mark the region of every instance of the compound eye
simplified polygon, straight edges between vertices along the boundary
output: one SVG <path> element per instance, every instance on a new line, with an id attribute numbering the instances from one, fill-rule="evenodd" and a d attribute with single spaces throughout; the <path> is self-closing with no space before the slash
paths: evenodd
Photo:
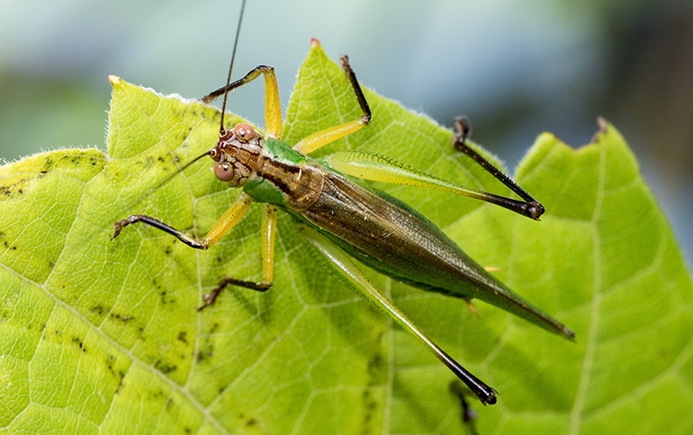
<path id="1" fill-rule="evenodd" d="M 234 126 L 234 131 L 236 135 L 240 140 L 244 141 L 248 141 L 254 138 L 256 133 L 254 129 L 250 125 L 243 123 Z"/>
<path id="2" fill-rule="evenodd" d="M 229 163 L 224 162 L 219 164 L 215 165 L 214 169 L 214 173 L 216 177 L 220 180 L 224 182 L 228 182 L 234 180 L 234 170 Z"/>

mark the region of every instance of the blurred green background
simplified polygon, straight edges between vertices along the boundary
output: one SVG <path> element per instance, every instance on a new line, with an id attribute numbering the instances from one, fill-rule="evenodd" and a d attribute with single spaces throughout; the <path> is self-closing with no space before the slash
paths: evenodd
<path id="1" fill-rule="evenodd" d="M 467 114 L 472 122 L 475 140 L 503 158 L 511 171 L 540 132 L 551 131 L 575 147 L 588 142 L 597 128 L 596 116 L 604 116 L 619 128 L 636 152 L 645 175 L 665 209 L 687 253 L 693 249 L 693 83 L 693 4 L 690 0 L 568 1 L 353 0 L 348 2 L 321 0 L 249 0 L 235 68 L 236 78 L 258 64 L 275 65 L 285 108 L 297 70 L 307 53 L 311 37 L 318 37 L 333 59 L 346 52 L 363 84 L 451 127 L 454 115 Z M 131 82 L 191 98 L 199 97 L 224 83 L 240 0 L 195 2 L 122 0 L 118 2 L 67 0 L 40 3 L 0 0 L 0 158 L 9 161 L 38 151 L 73 146 L 103 148 L 110 91 L 106 76 L 113 73 Z M 262 85 L 258 82 L 234 93 L 229 109 L 262 125 Z"/>

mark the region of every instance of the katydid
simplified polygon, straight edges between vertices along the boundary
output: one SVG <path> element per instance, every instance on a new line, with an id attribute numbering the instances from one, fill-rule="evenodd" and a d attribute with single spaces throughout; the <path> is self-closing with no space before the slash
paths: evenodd
<path id="1" fill-rule="evenodd" d="M 497 392 L 473 375 L 441 349 L 374 287 L 353 262 L 352 258 L 381 273 L 418 288 L 464 299 L 469 305 L 472 298 L 478 298 L 518 316 L 547 330 L 571 339 L 575 336 L 572 331 L 513 292 L 468 256 L 434 224 L 410 206 L 383 193 L 354 182 L 349 177 L 445 190 L 490 202 L 537 220 L 544 211 L 543 206 L 466 144 L 468 125 L 463 119 L 457 119 L 457 132 L 452 139 L 455 147 L 468 155 L 521 197 L 522 201 L 466 189 L 385 157 L 369 153 L 352 151 L 333 154 L 327 161 L 317 161 L 306 155 L 323 146 L 366 127 L 372 118 L 370 108 L 346 56 L 341 57 L 341 63 L 363 115 L 353 121 L 311 134 L 293 147 L 281 140 L 282 121 L 277 82 L 273 67 L 260 65 L 238 80 L 231 82 L 232 58 L 227 84 L 202 99 L 205 103 L 223 95 L 220 132 L 216 145 L 193 161 L 208 155 L 214 162 L 214 175 L 230 187 L 243 189 L 240 195 L 204 237 L 196 238 L 149 216 L 133 215 L 115 223 L 114 239 L 128 225 L 141 222 L 173 235 L 192 248 L 205 250 L 214 244 L 241 220 L 253 202 L 265 203 L 261 227 L 262 274 L 259 282 L 225 277 L 211 293 L 205 295 L 202 308 L 213 303 L 226 286 L 235 285 L 259 291 L 269 290 L 273 281 L 275 228 L 278 208 L 290 215 L 307 241 L 334 264 L 337 277 L 425 344 L 485 404 L 495 404 Z M 260 133 L 247 124 L 239 124 L 229 130 L 224 127 L 224 109 L 228 92 L 261 77 L 265 79 L 265 134 Z"/>

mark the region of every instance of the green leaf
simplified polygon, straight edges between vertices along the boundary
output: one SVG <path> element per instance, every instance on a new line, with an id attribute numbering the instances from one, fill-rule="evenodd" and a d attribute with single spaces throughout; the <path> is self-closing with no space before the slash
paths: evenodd
<path id="1" fill-rule="evenodd" d="M 13 432 L 46 433 L 465 433 L 459 397 L 449 387 L 454 378 L 425 348 L 332 278 L 328 266 L 300 237 L 285 215 L 279 222 L 274 287 L 264 295 L 239 288 L 226 291 L 214 306 L 197 313 L 201 298 L 224 276 L 259 279 L 259 206 L 210 251 L 194 251 L 166 234 L 146 226 L 130 226 L 112 241 L 113 222 L 134 213 L 149 214 L 196 235 L 204 234 L 238 194 L 213 178 L 209 162 L 199 162 L 162 185 L 180 166 L 213 146 L 218 129 L 218 111 L 197 102 L 162 96 L 114 78 L 107 156 L 96 150 L 60 150 L 32 156 L 0 168 L 0 427 Z M 518 169 L 517 181 L 546 205 L 547 213 L 538 223 L 495 207 L 436 191 L 377 185 L 425 213 L 483 265 L 497 267 L 500 280 L 574 329 L 578 342 L 571 343 L 488 305 L 477 302 L 480 318 L 471 315 L 463 301 L 415 290 L 368 271 L 375 284 L 442 347 L 500 392 L 499 404 L 485 408 L 473 401 L 479 433 L 689 433 L 693 427 L 692 355 L 693 297 L 691 279 L 668 224 L 641 178 L 634 157 L 614 127 L 603 122 L 592 143 L 575 151 L 548 134 L 541 135 Z M 490 176 L 450 148 L 451 132 L 368 91 L 374 114 L 373 125 L 316 153 L 356 148 L 387 155 L 454 182 L 504 192 Z M 283 139 L 293 144 L 306 135 L 360 117 L 358 105 L 340 69 L 315 45 L 301 71 L 288 110 Z"/>

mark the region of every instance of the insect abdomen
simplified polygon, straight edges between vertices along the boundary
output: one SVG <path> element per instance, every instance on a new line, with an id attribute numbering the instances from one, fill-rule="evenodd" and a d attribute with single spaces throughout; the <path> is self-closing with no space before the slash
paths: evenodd
<path id="1" fill-rule="evenodd" d="M 320 197 L 307 209 L 300 214 L 295 214 L 296 218 L 310 222 L 342 249 L 368 266 L 384 274 L 422 289 L 466 299 L 479 298 L 555 333 L 571 337 L 572 333 L 563 325 L 526 301 L 495 278 L 467 255 L 435 225 L 418 212 L 400 201 L 383 194 L 377 194 L 334 172 L 324 171 L 324 181 Z"/>

